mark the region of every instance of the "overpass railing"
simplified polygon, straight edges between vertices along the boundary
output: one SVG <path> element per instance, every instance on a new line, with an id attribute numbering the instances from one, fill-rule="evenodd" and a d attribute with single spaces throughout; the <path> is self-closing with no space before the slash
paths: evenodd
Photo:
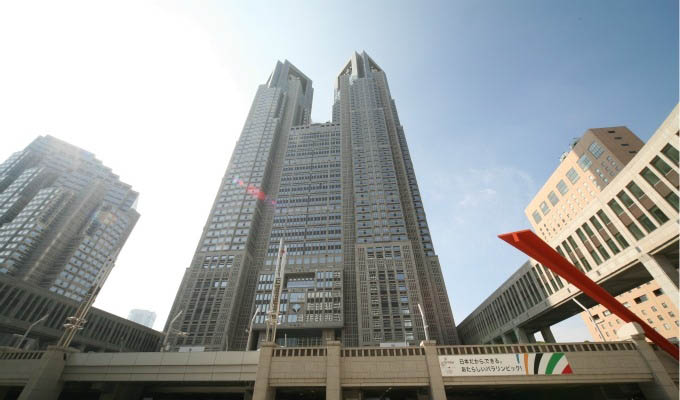
<path id="1" fill-rule="evenodd" d="M 591 343 L 574 343 L 530 344 L 494 345 L 488 345 L 440 346 L 436 347 L 439 355 L 458 355 L 481 354 L 503 354 L 526 353 L 561 352 L 573 352 L 620 351 L 628 351 L 637 349 L 634 343 L 630 342 L 595 342 Z"/>
<path id="2" fill-rule="evenodd" d="M 0 354 L 0 360 L 37 360 L 42 358 L 45 352 L 43 351 L 2 351 Z"/>

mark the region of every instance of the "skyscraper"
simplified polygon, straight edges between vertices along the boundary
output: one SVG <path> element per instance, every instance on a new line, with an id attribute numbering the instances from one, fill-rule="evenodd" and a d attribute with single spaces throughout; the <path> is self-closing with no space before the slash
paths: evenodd
<path id="1" fill-rule="evenodd" d="M 138 195 L 90 153 L 50 136 L 39 137 L 23 150 L 14 154 L 0 166 L 0 273 L 45 289 L 80 302 L 106 267 L 115 259 L 139 217 L 134 208 Z"/>
<path id="2" fill-rule="evenodd" d="M 347 346 L 374 345 L 385 342 L 414 343 L 425 338 L 423 323 L 417 305 L 422 305 L 431 338 L 450 345 L 458 340 L 438 258 L 435 254 L 406 141 L 384 72 L 366 53 L 354 54 L 342 69 L 336 81 L 332 123 L 314 124 L 309 120 L 313 94 L 312 81 L 289 62 L 278 62 L 267 82 L 260 86 L 220 187 L 190 267 L 186 271 L 170 315 L 182 313 L 172 327 L 189 335 L 170 339 L 174 350 L 189 347 L 196 350 L 244 349 L 252 320 L 254 343 L 258 342 L 270 301 L 274 267 L 279 241 L 283 239 L 289 251 L 280 310 L 279 341 L 292 345 L 316 345 L 327 339 L 339 339 Z"/>
<path id="3" fill-rule="evenodd" d="M 156 318 L 156 313 L 148 310 L 138 309 L 131 309 L 128 315 L 128 319 L 132 321 L 143 325 L 147 327 L 152 328 Z"/>

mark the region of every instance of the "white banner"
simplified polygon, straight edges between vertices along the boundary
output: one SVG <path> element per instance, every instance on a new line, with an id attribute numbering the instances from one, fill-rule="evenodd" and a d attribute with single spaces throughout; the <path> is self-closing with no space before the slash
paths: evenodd
<path id="1" fill-rule="evenodd" d="M 564 353 L 520 353 L 515 354 L 475 355 L 444 355 L 439 357 L 442 376 L 491 376 L 514 375 L 546 375 L 571 374 L 572 370 Z"/>

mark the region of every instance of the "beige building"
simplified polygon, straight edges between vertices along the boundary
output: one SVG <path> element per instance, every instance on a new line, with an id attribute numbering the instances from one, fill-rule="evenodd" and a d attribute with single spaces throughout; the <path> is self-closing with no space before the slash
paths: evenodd
<path id="1" fill-rule="evenodd" d="M 678 309 L 670 298 L 659 286 L 656 281 L 653 280 L 645 284 L 618 296 L 617 299 L 666 338 L 677 338 L 680 324 L 678 316 Z M 593 321 L 591 321 L 586 312 L 581 314 L 593 338 L 598 341 L 608 341 L 617 340 L 617 332 L 625 323 L 600 304 L 590 309 Z"/>
<path id="2" fill-rule="evenodd" d="M 634 158 L 643 145 L 642 141 L 632 132 L 624 127 L 589 129 L 572 147 L 570 151 L 564 154 L 558 167 L 527 207 L 525 213 L 536 233 L 547 241 L 554 239 L 567 224 L 618 175 L 619 171 Z M 662 290 L 654 280 L 618 296 L 618 300 L 633 311 L 661 334 L 668 338 L 678 337 L 679 324 L 677 307 Z M 600 304 L 590 309 L 592 320 L 586 312 L 580 313 L 594 340 L 615 341 L 617 330 L 625 323 Z M 661 161 L 678 167 L 678 150 L 668 144 L 663 153 L 666 159 Z M 639 199 L 645 198 L 644 193 L 637 195 L 636 186 L 627 188 Z M 677 187 L 677 181 L 669 177 L 670 183 Z"/>
<path id="3" fill-rule="evenodd" d="M 582 137 L 573 143 L 570 150 L 562 155 L 560 164 L 526 208 L 525 213 L 535 231 L 543 240 L 548 241 L 553 238 L 594 198 L 599 194 L 602 190 L 637 153 L 644 144 L 635 134 L 625 127 L 588 129 Z"/>

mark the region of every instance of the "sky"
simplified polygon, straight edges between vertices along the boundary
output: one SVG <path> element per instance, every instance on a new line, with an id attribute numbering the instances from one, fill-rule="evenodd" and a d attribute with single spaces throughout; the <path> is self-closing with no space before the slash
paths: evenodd
<path id="1" fill-rule="evenodd" d="M 439 256 L 456 322 L 460 322 L 523 263 L 527 257 L 497 239 L 498 234 L 530 227 L 522 210 L 554 170 L 572 138 L 580 137 L 587 128 L 626 125 L 646 142 L 678 101 L 678 2 L 674 0 L 640 1 L 634 0 L 566 1 L 524 0 L 420 2 L 378 1 L 356 3 L 288 1 L 284 2 L 174 1 L 122 1 L 0 2 L 0 161 L 47 133 L 92 152 L 140 194 L 138 209 L 141 215 L 95 305 L 124 318 L 133 307 L 156 311 L 155 329 L 162 329 L 185 270 L 189 265 L 223 175 L 258 85 L 264 83 L 278 60 L 288 59 L 314 81 L 315 96 L 311 119 L 318 123 L 330 120 L 334 79 L 354 51 L 366 51 L 385 71 L 407 137 L 436 250 Z M 592 340 L 578 315 L 552 328 L 558 341 Z"/>

